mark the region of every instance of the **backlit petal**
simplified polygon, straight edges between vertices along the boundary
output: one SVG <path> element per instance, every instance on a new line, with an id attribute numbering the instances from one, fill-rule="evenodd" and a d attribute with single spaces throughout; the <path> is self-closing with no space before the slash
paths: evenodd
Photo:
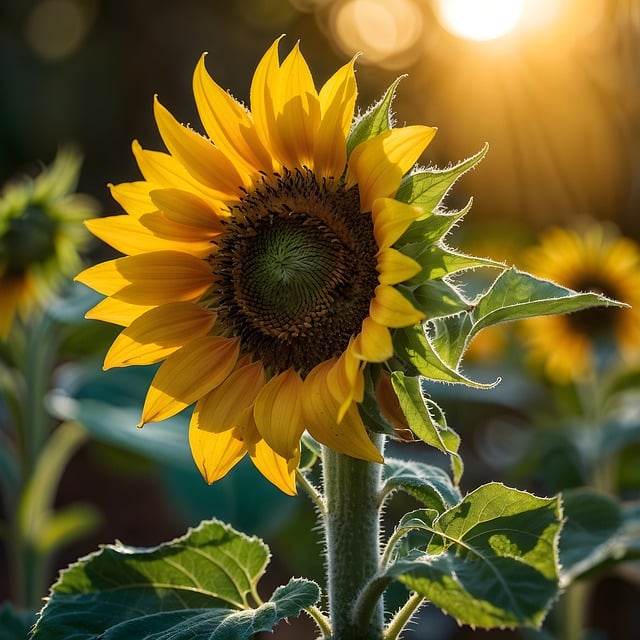
<path id="1" fill-rule="evenodd" d="M 259 392 L 264 385 L 265 375 L 261 362 L 255 362 L 239 368 L 232 372 L 223 383 L 211 392 L 196 408 L 196 412 L 199 412 L 199 420 L 200 428 L 212 431 L 219 432 L 238 426 L 238 418 L 240 414 L 253 404 Z"/>
<path id="2" fill-rule="evenodd" d="M 199 470 L 206 482 L 210 484 L 225 476 L 246 454 L 245 443 L 236 437 L 233 429 L 218 433 L 201 429 L 197 419 L 198 413 L 194 411 L 189 428 L 189 442 L 193 458 Z"/>
<path id="3" fill-rule="evenodd" d="M 320 123 L 320 103 L 310 70 L 296 43 L 290 53 L 284 60 L 276 76 L 277 80 L 272 92 L 277 127 L 282 148 L 286 156 L 280 160 L 289 168 L 307 166 L 312 169 L 314 149 Z"/>
<path id="4" fill-rule="evenodd" d="M 394 285 L 409 279 L 421 271 L 422 268 L 420 264 L 408 256 L 393 248 L 390 247 L 379 250 L 377 257 L 377 269 L 379 273 L 379 282 L 383 284 Z"/>
<path id="5" fill-rule="evenodd" d="M 124 301 L 144 305 L 156 305 L 176 301 L 194 301 L 201 297 L 213 284 L 210 268 L 205 261 L 181 252 L 171 251 L 159 251 L 116 259 L 90 267 L 76 276 L 77 280 L 92 287 L 97 291 Z"/>
<path id="6" fill-rule="evenodd" d="M 296 495 L 295 473 L 300 461 L 300 453 L 299 448 L 291 459 L 287 460 L 275 453 L 264 440 L 259 440 L 254 446 L 249 449 L 250 456 L 252 461 L 261 474 L 273 484 L 285 493 L 289 495 Z"/>
<path id="7" fill-rule="evenodd" d="M 189 302 L 176 302 L 155 307 L 137 319 L 117 337 L 105 357 L 104 368 L 119 367 L 135 364 L 140 365 L 158 362 L 177 350 L 193 339 L 207 334 L 214 324 L 216 317 L 215 313 Z"/>
<path id="8" fill-rule="evenodd" d="M 314 155 L 314 171 L 318 177 L 338 177 L 342 175 L 346 164 L 346 140 L 352 122 L 357 94 L 357 88 L 354 70 L 355 58 L 336 72 L 324 85 L 321 90 L 319 96 L 322 119 L 316 141 Z"/>
<path id="9" fill-rule="evenodd" d="M 228 195 L 241 195 L 241 186 L 251 186 L 246 175 L 241 176 L 234 164 L 226 157 L 222 151 L 214 146 L 212 142 L 189 128 L 178 123 L 166 108 L 162 106 L 156 97 L 154 104 L 154 111 L 158 128 L 164 142 L 171 154 L 181 162 L 192 176 L 210 188 L 220 192 L 222 198 Z"/>
<path id="10" fill-rule="evenodd" d="M 139 305 L 125 302 L 109 297 L 107 297 L 89 310 L 85 315 L 86 319 L 100 320 L 123 326 L 128 326 L 136 319 L 154 307 L 150 305 Z"/>
<path id="11" fill-rule="evenodd" d="M 259 139 L 250 113 L 226 91 L 221 88 L 209 75 L 205 67 L 205 54 L 203 54 L 196 67 L 193 78 L 193 88 L 196 103 L 200 117 L 209 136 L 220 149 L 231 159 L 241 164 L 245 173 L 253 174 L 260 170 L 272 171 L 273 167 L 270 155 Z"/>
<path id="12" fill-rule="evenodd" d="M 304 429 L 302 422 L 301 405 L 302 381 L 297 373 L 291 368 L 274 377 L 261 389 L 255 401 L 254 410 L 254 416 L 257 427 L 260 434 L 274 451 L 288 460 L 294 456 L 299 448 L 299 442 Z"/>
<path id="13" fill-rule="evenodd" d="M 222 225 L 217 211 L 207 202 L 191 192 L 179 189 L 155 189 L 148 194 L 157 208 L 161 210 L 167 218 L 176 223 L 199 228 L 212 234 L 220 233 Z"/>
<path id="14" fill-rule="evenodd" d="M 364 395 L 364 379 L 361 362 L 353 350 L 353 340 L 337 360 L 328 362 L 333 362 L 327 373 L 327 388 L 338 403 L 337 420 L 341 420 L 349 405 L 353 402 L 362 402 Z"/>
<path id="15" fill-rule="evenodd" d="M 375 296 L 370 305 L 370 316 L 377 322 L 382 325 L 392 328 L 406 327 L 411 326 L 424 319 L 424 314 L 413 306 L 398 290 L 391 286 L 387 285 L 379 285 L 375 291 Z"/>
<path id="16" fill-rule="evenodd" d="M 394 196 L 405 173 L 413 166 L 436 133 L 436 129 L 420 125 L 414 125 L 386 131 L 358 145 L 351 153 L 347 177 L 347 187 L 358 184 L 362 212 L 371 211 L 373 203 L 377 198 Z"/>
<path id="17" fill-rule="evenodd" d="M 250 91 L 251 112 L 253 116 L 257 134 L 264 146 L 281 162 L 283 154 L 277 133 L 276 118 L 272 90 L 276 83 L 279 66 L 278 46 L 282 35 L 271 45 L 262 58 L 257 67 L 253 76 Z"/>
<path id="18" fill-rule="evenodd" d="M 336 451 L 356 458 L 378 462 L 384 462 L 382 456 L 370 439 L 355 404 L 351 403 L 341 421 L 337 421 L 338 403 L 334 397 L 326 392 L 327 379 L 331 366 L 329 362 L 323 362 L 311 371 L 304 382 L 303 407 L 303 413 L 307 429 L 314 439 Z"/>
<path id="19" fill-rule="evenodd" d="M 112 196 L 130 215 L 137 216 L 155 210 L 155 208 L 149 197 L 149 191 L 152 187 L 150 183 L 146 181 L 137 181 L 135 182 L 123 183 L 115 185 L 112 184 L 108 185 Z"/>
<path id="20" fill-rule="evenodd" d="M 374 226 L 374 235 L 377 243 L 380 248 L 385 248 L 394 244 L 405 232 L 414 221 L 424 214 L 423 210 L 418 207 L 414 207 L 405 203 L 389 198 L 379 198 L 374 201 L 372 211 L 372 218 Z"/>
<path id="21" fill-rule="evenodd" d="M 135 255 L 148 252 L 165 250 L 184 251 L 200 257 L 204 257 L 211 253 L 209 241 L 196 238 L 191 242 L 159 236 L 155 234 L 146 226 L 140 223 L 143 218 L 154 214 L 144 214 L 138 218 L 128 215 L 121 215 L 90 219 L 85 221 L 86 226 L 94 235 L 125 255 Z"/>
<path id="22" fill-rule="evenodd" d="M 393 356 L 393 347 L 391 334 L 388 328 L 378 323 L 369 316 L 363 321 L 362 330 L 354 342 L 353 351 L 356 356 L 361 359 L 368 362 L 384 362 Z"/>
<path id="23" fill-rule="evenodd" d="M 140 425 L 150 422 L 161 421 L 176 414 L 202 397 L 224 381 L 234 368 L 239 352 L 239 340 L 213 336 L 204 336 L 191 341 L 178 351 L 167 357 L 154 376 L 146 397 Z"/>

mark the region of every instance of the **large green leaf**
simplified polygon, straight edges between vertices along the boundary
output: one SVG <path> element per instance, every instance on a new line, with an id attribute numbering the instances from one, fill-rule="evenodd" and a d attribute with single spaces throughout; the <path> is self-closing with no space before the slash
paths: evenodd
<path id="1" fill-rule="evenodd" d="M 480 162 L 488 150 L 488 144 L 485 144 L 479 152 L 467 159 L 451 167 L 444 169 L 428 169 L 414 173 L 404 178 L 396 195 L 397 199 L 422 208 L 427 212 L 433 211 L 441 202 L 457 179 Z"/>
<path id="2" fill-rule="evenodd" d="M 438 449 L 449 456 L 454 482 L 459 483 L 463 470 L 463 462 L 458 452 L 460 441 L 458 434 L 447 426 L 443 413 L 435 403 L 427 398 L 422 389 L 421 379 L 417 377 L 406 376 L 403 372 L 396 371 L 391 374 L 392 384 L 402 410 L 413 433 L 426 443 Z"/>
<path id="3" fill-rule="evenodd" d="M 403 76 L 399 76 L 391 85 L 387 90 L 381 100 L 370 108 L 356 123 L 349 135 L 346 143 L 347 149 L 347 154 L 350 155 L 352 150 L 359 144 L 391 128 L 391 105 L 398 85 Z"/>
<path id="4" fill-rule="evenodd" d="M 157 613 L 121 623 L 109 629 L 99 640 L 129 640 L 133 639 L 164 640 L 245 640 L 262 631 L 270 632 L 280 620 L 291 617 L 297 617 L 305 607 L 312 605 L 319 599 L 319 589 L 315 583 L 302 579 L 294 579 L 274 592 L 269 601 L 254 609 L 238 610 L 219 608 L 203 610 L 199 609 L 190 609 Z"/>
<path id="5" fill-rule="evenodd" d="M 422 463 L 412 460 L 404 460 L 393 458 L 386 458 L 383 473 L 383 495 L 388 495 L 397 490 L 403 491 L 419 500 L 428 508 L 434 509 L 439 513 L 460 502 L 461 498 L 459 490 L 452 482 L 448 474 L 437 466 Z"/>
<path id="6" fill-rule="evenodd" d="M 280 592 L 274 607 L 256 608 L 253 614 L 252 602 L 258 602 L 257 584 L 267 565 L 270 551 L 260 539 L 246 536 L 213 519 L 189 531 L 185 536 L 151 549 L 132 548 L 120 544 L 108 545 L 64 570 L 52 588 L 49 600 L 41 612 L 34 634 L 35 640 L 98 640 L 108 630 L 120 624 L 136 621 L 145 629 L 147 622 L 158 633 L 164 629 L 156 625 L 164 621 L 170 627 L 178 624 L 187 626 L 206 609 L 223 625 L 235 628 L 244 624 L 264 625 L 266 620 L 277 620 L 278 610 L 289 616 L 292 601 L 304 607 L 316 602 L 319 596 L 317 586 L 311 588 L 306 581 L 292 583 L 284 592 Z M 195 613 L 146 620 L 150 615 L 196 609 Z M 214 635 L 215 639 L 243 637 L 236 635 Z M 238 611 L 245 613 L 226 622 L 227 618 Z M 148 637 L 134 634 L 127 637 Z"/>
<path id="7" fill-rule="evenodd" d="M 482 628 L 528 626 L 539 626 L 558 592 L 558 558 L 557 545 L 561 522 L 561 506 L 558 498 L 545 499 L 496 483 L 492 483 L 481 487 L 466 496 L 462 502 L 431 521 L 414 522 L 415 527 L 431 531 L 432 539 L 426 550 L 414 550 L 389 566 L 387 574 L 423 596 L 462 623 Z"/>

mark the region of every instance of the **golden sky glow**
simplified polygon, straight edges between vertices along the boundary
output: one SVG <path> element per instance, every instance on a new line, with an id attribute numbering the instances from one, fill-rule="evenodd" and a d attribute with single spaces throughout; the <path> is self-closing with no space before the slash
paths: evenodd
<path id="1" fill-rule="evenodd" d="M 467 39 L 480 41 L 491 40 L 504 36 L 516 27 L 522 16 L 526 0 L 438 0 L 438 15 L 443 26 L 454 35 Z"/>

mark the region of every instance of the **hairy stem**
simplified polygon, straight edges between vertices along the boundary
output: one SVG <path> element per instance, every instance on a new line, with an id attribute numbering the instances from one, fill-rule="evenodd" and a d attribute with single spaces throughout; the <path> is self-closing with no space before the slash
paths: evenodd
<path id="1" fill-rule="evenodd" d="M 365 619 L 358 619 L 353 617 L 354 605 L 363 587 L 377 574 L 380 554 L 379 539 L 380 529 L 378 499 L 382 469 L 381 465 L 351 458 L 324 447 L 322 456 L 324 485 L 327 514 L 325 525 L 327 550 L 327 579 L 330 615 L 333 632 L 332 640 L 381 640 L 383 632 L 383 605 L 381 599 Z M 383 446 L 383 437 L 373 435 L 379 448 Z"/>

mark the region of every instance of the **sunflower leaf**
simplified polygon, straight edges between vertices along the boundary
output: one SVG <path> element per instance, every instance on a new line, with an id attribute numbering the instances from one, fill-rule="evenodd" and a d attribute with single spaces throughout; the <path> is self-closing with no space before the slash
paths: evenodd
<path id="1" fill-rule="evenodd" d="M 569 313 L 593 307 L 625 306 L 598 293 L 580 293 L 524 272 L 512 268 L 503 272 L 494 282 L 490 289 L 476 301 L 472 315 L 474 323 L 472 335 L 490 325 L 536 316 Z"/>
<path id="2" fill-rule="evenodd" d="M 391 106 L 397 86 L 404 76 L 400 76 L 389 87 L 381 100 L 370 108 L 357 122 L 351 131 L 346 142 L 347 150 L 347 155 L 350 155 L 353 149 L 361 143 L 378 135 L 391 128 Z"/>
<path id="3" fill-rule="evenodd" d="M 450 316 L 468 308 L 470 303 L 462 297 L 457 288 L 443 280 L 427 280 L 412 289 L 404 285 L 409 283 L 403 283 L 397 287 L 406 298 L 410 300 L 414 306 L 425 314 L 425 320 L 431 320 L 439 317 Z"/>
<path id="4" fill-rule="evenodd" d="M 426 507 L 435 510 L 438 514 L 461 501 L 459 490 L 452 482 L 448 474 L 437 466 L 422 463 L 411 460 L 404 460 L 393 458 L 386 458 L 383 470 L 383 482 L 382 495 L 388 495 L 397 490 L 403 491 L 421 501 Z"/>
<path id="5" fill-rule="evenodd" d="M 24 640 L 29 637 L 29 632 L 35 620 L 36 612 L 27 610 L 16 610 L 9 602 L 6 601 L 0 604 L 0 637 L 4 640 Z"/>
<path id="6" fill-rule="evenodd" d="M 443 413 L 437 405 L 426 397 L 423 391 L 420 377 L 407 376 L 398 370 L 391 374 L 391 381 L 408 424 L 413 433 L 424 442 L 438 449 L 449 457 L 455 485 L 459 483 L 463 470 L 463 462 L 458 452 L 460 441 L 458 434 L 447 426 Z"/>
<path id="7" fill-rule="evenodd" d="M 558 592 L 558 554 L 557 543 L 562 521 L 560 499 L 541 498 L 494 482 L 472 491 L 458 504 L 432 520 L 429 516 L 422 524 L 416 511 L 413 526 L 432 532 L 431 540 L 423 551 L 414 550 L 389 566 L 386 574 L 426 598 L 462 623 L 483 628 L 527 626 L 539 626 Z"/>
<path id="8" fill-rule="evenodd" d="M 132 638 L 152 638 L 156 640 L 191 640 L 195 638 L 206 638 L 210 640 L 244 640 L 260 632 L 270 632 L 279 621 L 285 618 L 298 616 L 305 607 L 313 604 L 319 599 L 319 589 L 315 583 L 302 579 L 293 579 L 287 585 L 277 588 L 269 601 L 254 609 L 238 610 L 221 608 L 205 609 L 188 609 L 173 611 L 161 611 L 117 624 L 106 631 L 100 640 L 128 640 Z"/>
<path id="9" fill-rule="evenodd" d="M 469 158 L 451 167 L 444 169 L 428 169 L 410 174 L 403 179 L 396 195 L 396 199 L 422 208 L 426 212 L 431 212 L 438 206 L 456 181 L 465 173 L 477 165 L 484 157 L 489 149 L 486 142 L 481 150 Z"/>
<path id="10" fill-rule="evenodd" d="M 121 544 L 107 545 L 64 570 L 53 587 L 47 603 L 40 613 L 33 637 L 37 640 L 92 640 L 112 638 L 139 637 L 139 628 L 153 629 L 158 638 L 187 638 L 191 625 L 203 624 L 213 638 L 245 638 L 244 629 L 269 630 L 280 618 L 299 613 L 300 608 L 316 603 L 319 596 L 318 585 L 299 579 L 276 591 L 271 601 L 254 609 L 248 604 L 268 563 L 269 549 L 260 539 L 243 535 L 215 519 L 203 523 L 180 538 L 150 549 L 128 547 Z M 168 632 L 175 627 L 175 636 Z"/>

